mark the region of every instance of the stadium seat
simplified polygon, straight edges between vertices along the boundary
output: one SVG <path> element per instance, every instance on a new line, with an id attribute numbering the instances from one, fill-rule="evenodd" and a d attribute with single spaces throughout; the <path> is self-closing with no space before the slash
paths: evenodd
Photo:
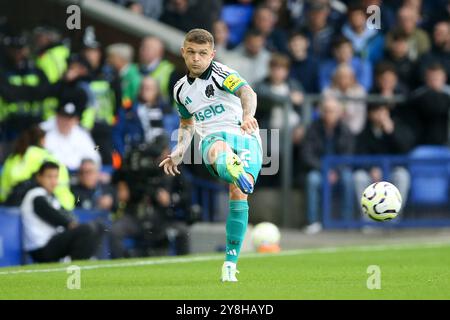
<path id="1" fill-rule="evenodd" d="M 0 207 L 0 266 L 7 266 L 20 265 L 22 261 L 22 242 L 21 223 L 20 212 L 18 208 L 12 208 Z"/>
<path id="2" fill-rule="evenodd" d="M 418 205 L 446 205 L 449 201 L 449 188 L 450 166 L 449 160 L 450 158 L 450 149 L 443 146 L 419 146 L 411 152 L 410 157 L 412 159 L 442 159 L 442 162 L 426 164 L 428 163 L 416 163 L 412 162 L 409 169 L 410 169 L 412 181 L 411 182 L 411 188 L 410 203 Z"/>
<path id="3" fill-rule="evenodd" d="M 251 22 L 252 17 L 253 13 L 253 7 L 249 5 L 224 5 L 221 14 L 221 19 L 225 22 L 228 27 L 229 31 L 229 44 L 233 47 L 239 44 L 243 39 L 248 27 Z"/>

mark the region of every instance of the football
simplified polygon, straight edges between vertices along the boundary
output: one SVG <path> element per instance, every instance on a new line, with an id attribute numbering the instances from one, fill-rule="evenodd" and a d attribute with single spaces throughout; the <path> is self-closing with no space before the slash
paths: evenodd
<path id="1" fill-rule="evenodd" d="M 372 219 L 376 221 L 384 221 L 394 219 L 400 212 L 402 204 L 402 199 L 399 191 L 396 186 L 388 182 L 383 181 L 381 182 L 377 182 L 370 185 L 364 190 L 361 200 L 361 206 L 364 214 L 366 214 Z"/>
<path id="2" fill-rule="evenodd" d="M 263 222 L 258 224 L 253 228 L 252 235 L 252 242 L 255 249 L 259 252 L 277 252 L 281 250 L 279 245 L 281 236 L 278 228 L 275 224 L 268 222 Z"/>

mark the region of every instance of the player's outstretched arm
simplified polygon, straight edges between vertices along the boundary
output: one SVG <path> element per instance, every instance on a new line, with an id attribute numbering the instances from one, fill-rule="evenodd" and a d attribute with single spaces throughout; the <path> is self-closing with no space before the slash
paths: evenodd
<path id="1" fill-rule="evenodd" d="M 177 174 L 181 174 L 177 167 L 181 163 L 184 154 L 188 148 L 190 144 L 194 134 L 194 118 L 189 119 L 180 119 L 180 124 L 178 132 L 178 140 L 177 145 L 172 153 L 165 158 L 159 165 L 159 167 L 163 167 L 166 174 L 174 176 Z"/>
<path id="2" fill-rule="evenodd" d="M 236 91 L 235 95 L 240 98 L 243 111 L 243 121 L 241 125 L 241 128 L 244 133 L 252 134 L 251 133 L 258 129 L 258 123 L 254 116 L 256 112 L 257 102 L 257 95 L 249 85 L 244 85 Z"/>

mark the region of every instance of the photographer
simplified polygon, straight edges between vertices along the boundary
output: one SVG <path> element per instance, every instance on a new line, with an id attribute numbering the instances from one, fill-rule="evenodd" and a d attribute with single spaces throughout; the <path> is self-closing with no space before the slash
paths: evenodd
<path id="1" fill-rule="evenodd" d="M 166 136 L 160 135 L 150 144 L 142 144 L 132 149 L 125 155 L 122 169 L 112 178 L 117 185 L 118 209 L 111 231 L 111 242 L 112 258 L 118 258 L 129 256 L 137 256 L 158 255 L 166 253 L 169 244 L 174 245 L 176 254 L 187 254 L 189 250 L 187 222 L 191 222 L 193 216 L 197 211 L 191 209 L 189 184 L 185 181 L 176 181 L 183 178 L 173 178 L 165 176 L 158 167 L 159 162 L 165 157 L 168 151 Z M 135 241 L 136 253 L 127 253 L 124 244 L 124 238 L 131 238 Z M 184 217 L 180 217 L 180 213 L 184 213 Z"/>

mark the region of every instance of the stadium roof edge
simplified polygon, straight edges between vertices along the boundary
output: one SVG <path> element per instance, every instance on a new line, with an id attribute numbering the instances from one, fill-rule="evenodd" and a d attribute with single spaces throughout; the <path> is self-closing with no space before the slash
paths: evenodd
<path id="1" fill-rule="evenodd" d="M 180 56 L 180 47 L 184 37 L 184 32 L 155 20 L 149 19 L 142 15 L 138 15 L 126 9 L 121 6 L 107 1 L 93 0 L 81 1 L 75 4 L 81 6 L 82 14 L 125 32 L 141 37 L 152 35 L 159 37 L 164 43 L 167 51 L 177 56 Z M 74 0 L 51 0 L 68 6 L 74 4 Z"/>

